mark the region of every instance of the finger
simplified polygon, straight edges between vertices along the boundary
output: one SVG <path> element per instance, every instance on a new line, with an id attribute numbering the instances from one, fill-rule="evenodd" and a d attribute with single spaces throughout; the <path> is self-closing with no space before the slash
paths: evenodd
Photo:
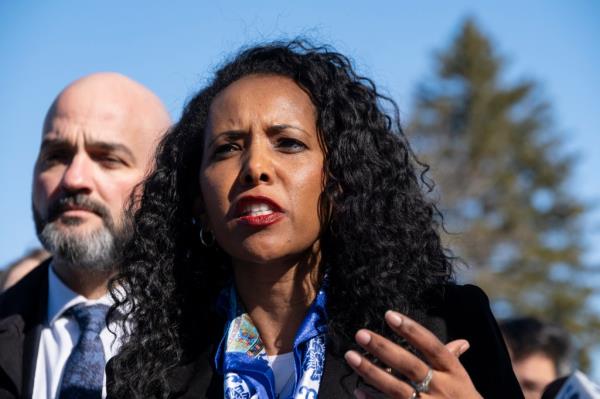
<path id="1" fill-rule="evenodd" d="M 353 393 L 356 399 L 370 399 L 361 389 L 357 388 L 358 389 L 355 389 Z"/>
<path id="2" fill-rule="evenodd" d="M 356 388 L 353 393 L 356 398 L 359 399 L 384 399 L 383 395 L 372 389 L 368 390 L 364 388 Z"/>
<path id="3" fill-rule="evenodd" d="M 413 320 L 395 311 L 390 310 L 385 313 L 386 321 L 393 331 L 403 337 L 425 356 L 425 358 L 434 369 L 439 370 L 449 370 L 456 366 L 458 360 L 433 333 Z"/>
<path id="4" fill-rule="evenodd" d="M 357 394 L 360 395 L 364 395 L 363 398 L 368 399 L 388 399 L 388 397 L 379 391 L 363 382 L 359 382 L 359 387 L 355 389 L 354 394 L 358 398 Z"/>
<path id="5" fill-rule="evenodd" d="M 468 341 L 463 339 L 459 339 L 450 342 L 445 345 L 448 350 L 454 355 L 458 358 L 470 348 L 470 345 Z"/>
<path id="6" fill-rule="evenodd" d="M 365 329 L 360 329 L 355 336 L 356 342 L 373 355 L 387 365 L 410 380 L 414 381 L 418 381 L 422 380 L 430 368 L 424 362 L 405 349 L 393 342 L 378 334 Z"/>
<path id="7" fill-rule="evenodd" d="M 348 351 L 345 355 L 346 361 L 365 382 L 386 395 L 394 398 L 398 397 L 400 398 L 409 397 L 413 390 L 413 388 L 373 364 L 367 359 L 362 356 L 355 351 Z"/>

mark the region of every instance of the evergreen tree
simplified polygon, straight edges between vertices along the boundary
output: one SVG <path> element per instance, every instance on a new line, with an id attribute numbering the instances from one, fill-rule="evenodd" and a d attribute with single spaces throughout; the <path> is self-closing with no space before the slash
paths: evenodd
<path id="1" fill-rule="evenodd" d="M 548 103 L 543 99 L 538 85 L 532 81 L 508 83 L 503 75 L 504 62 L 495 52 L 492 44 L 472 20 L 467 20 L 448 48 L 436 55 L 436 74 L 418 87 L 414 111 L 408 129 L 417 152 L 431 167 L 431 173 L 437 185 L 433 193 L 438 198 L 448 232 L 445 236 L 447 246 L 470 266 L 471 278 L 485 290 L 504 315 L 536 315 L 543 319 L 560 323 L 575 335 L 584 350 L 599 342 L 600 317 L 590 308 L 589 300 L 593 289 L 585 283 L 586 268 L 582 261 L 582 234 L 580 222 L 584 207 L 571 193 L 567 185 L 575 159 L 566 155 Z M 583 368 L 589 366 L 585 353 L 580 360 Z"/>

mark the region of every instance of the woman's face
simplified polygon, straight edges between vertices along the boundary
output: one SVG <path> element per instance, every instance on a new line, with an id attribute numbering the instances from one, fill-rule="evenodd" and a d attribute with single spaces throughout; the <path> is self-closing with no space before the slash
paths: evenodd
<path id="1" fill-rule="evenodd" d="M 205 226 L 213 232 L 219 245 L 238 263 L 265 263 L 296 259 L 314 245 L 319 235 L 318 201 L 323 187 L 323 153 L 318 140 L 316 125 L 316 110 L 309 97 L 294 81 L 286 77 L 267 75 L 250 75 L 232 83 L 216 96 L 211 105 L 206 129 L 199 180 L 201 189 L 201 217 Z"/>

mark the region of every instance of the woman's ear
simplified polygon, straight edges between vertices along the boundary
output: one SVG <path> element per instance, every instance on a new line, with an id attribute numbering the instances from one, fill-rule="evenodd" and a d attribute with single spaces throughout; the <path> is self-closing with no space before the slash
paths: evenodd
<path id="1" fill-rule="evenodd" d="M 196 218 L 197 219 L 201 226 L 207 227 L 208 221 L 207 216 L 203 201 L 200 195 L 194 201 L 192 206 L 193 206 L 192 212 L 195 219 Z"/>

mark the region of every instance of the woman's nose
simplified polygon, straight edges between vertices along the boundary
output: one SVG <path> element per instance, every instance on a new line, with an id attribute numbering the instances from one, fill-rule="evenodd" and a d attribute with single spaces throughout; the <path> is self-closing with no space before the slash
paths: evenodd
<path id="1" fill-rule="evenodd" d="M 240 183 L 247 185 L 267 184 L 272 182 L 274 176 L 273 169 L 273 164 L 270 152 L 267 143 L 256 143 L 250 145 L 247 149 L 243 162 L 243 166 L 240 175 Z"/>

